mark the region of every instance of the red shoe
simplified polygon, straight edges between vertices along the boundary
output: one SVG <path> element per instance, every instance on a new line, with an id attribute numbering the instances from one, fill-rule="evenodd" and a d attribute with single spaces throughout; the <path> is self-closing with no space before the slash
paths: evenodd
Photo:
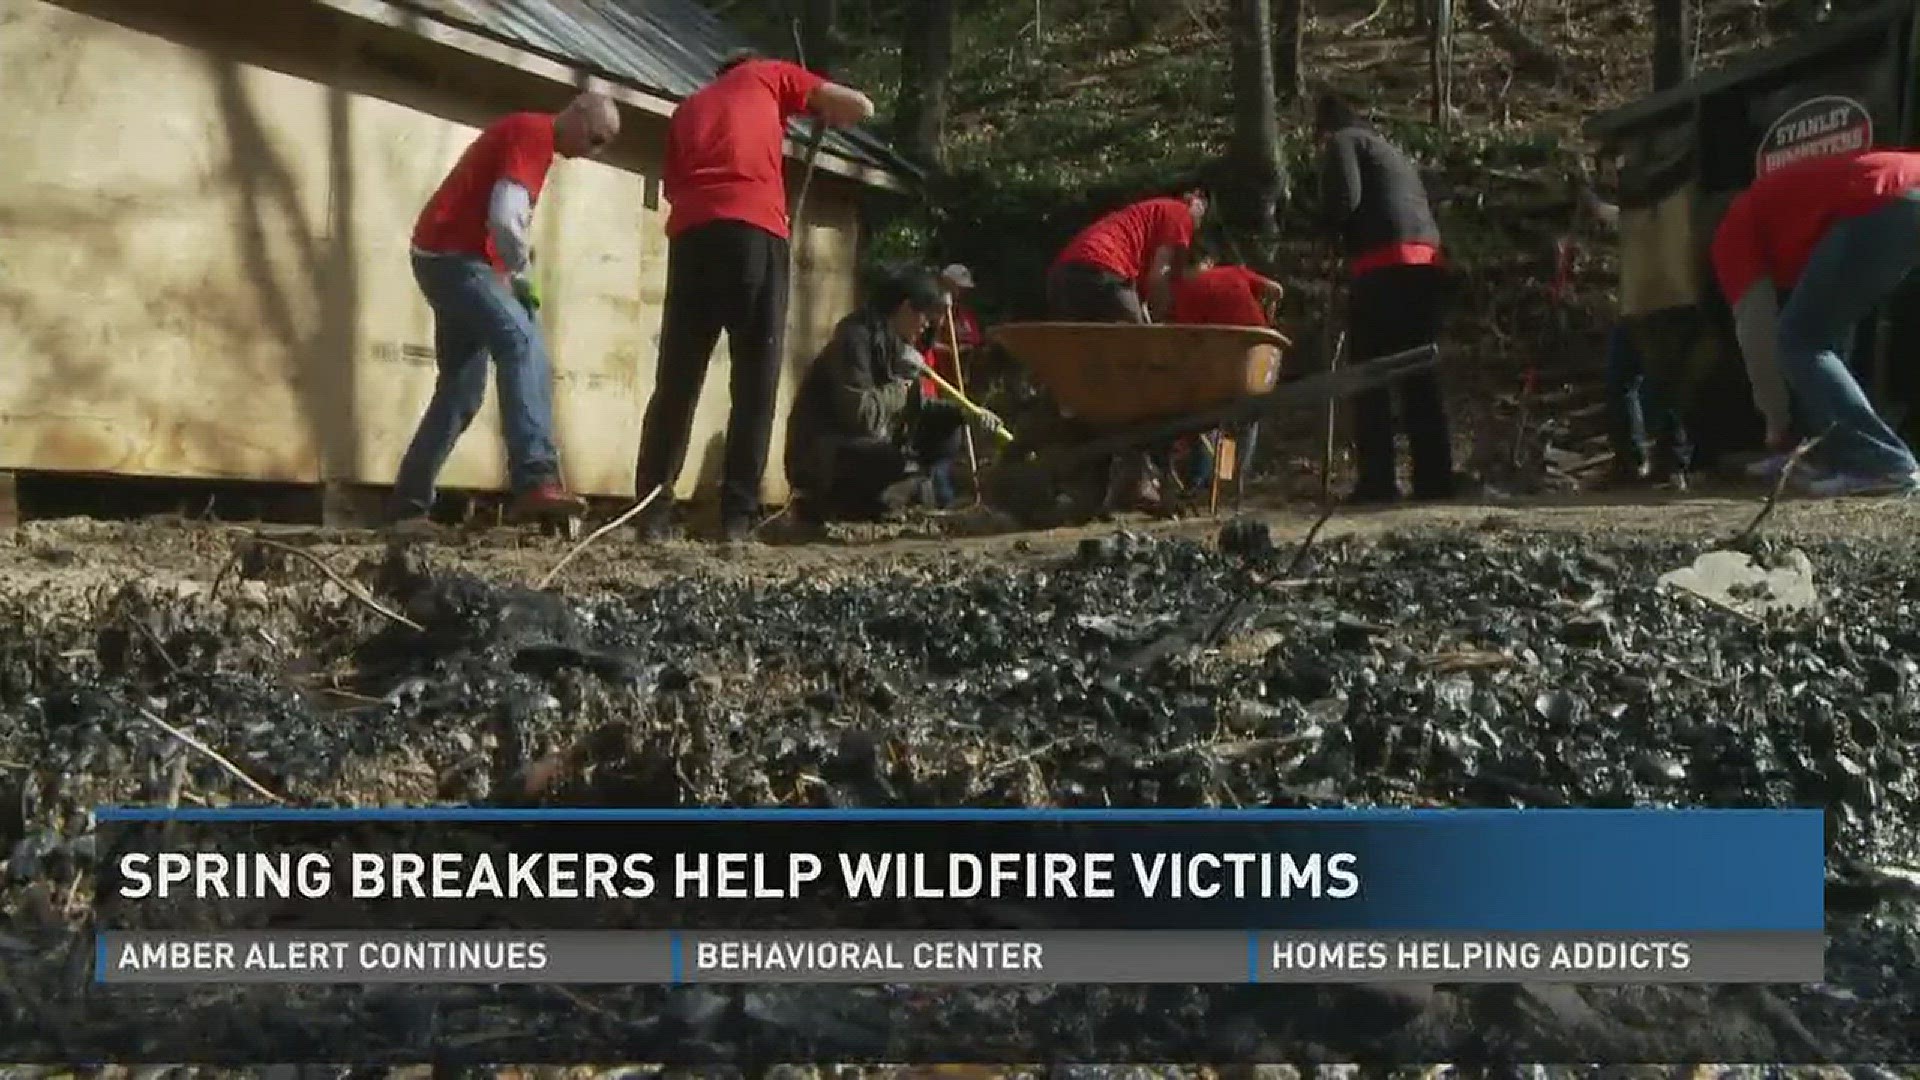
<path id="1" fill-rule="evenodd" d="M 575 516 L 584 514 L 588 508 L 585 500 L 568 492 L 557 480 L 545 480 L 519 493 L 510 505 L 509 516 L 518 520 Z"/>

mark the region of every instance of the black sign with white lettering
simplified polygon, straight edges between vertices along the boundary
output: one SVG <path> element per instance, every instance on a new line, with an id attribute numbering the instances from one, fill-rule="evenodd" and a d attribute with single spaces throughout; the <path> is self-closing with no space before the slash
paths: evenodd
<path id="1" fill-rule="evenodd" d="M 1873 122 L 1867 108 L 1855 99 L 1836 95 L 1825 95 L 1801 102 L 1779 116 L 1761 138 L 1755 166 L 1756 176 L 1761 176 L 1795 162 L 1836 155 L 1863 151 L 1873 146 Z"/>

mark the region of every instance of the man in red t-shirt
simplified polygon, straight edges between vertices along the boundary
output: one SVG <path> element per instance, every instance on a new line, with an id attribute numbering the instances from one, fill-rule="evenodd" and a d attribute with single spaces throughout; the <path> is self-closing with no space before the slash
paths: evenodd
<path id="1" fill-rule="evenodd" d="M 610 99 L 592 92 L 580 95 L 560 114 L 516 113 L 494 122 L 470 145 L 419 214 L 411 239 L 412 271 L 435 316 L 436 389 L 399 467 L 391 512 L 396 526 L 427 527 L 438 476 L 446 460 L 485 400 L 489 355 L 499 372 L 502 419 L 515 517 L 579 513 L 586 505 L 563 487 L 552 427 L 549 358 L 535 317 L 540 302 L 532 278 L 531 218 L 555 157 L 588 157 L 598 154 L 620 132 L 619 112 Z"/>
<path id="2" fill-rule="evenodd" d="M 930 327 L 921 352 L 928 366 L 950 382 L 957 380 L 959 358 L 954 356 L 951 340 L 957 342 L 962 354 L 980 346 L 983 337 L 977 316 L 964 302 L 964 296 L 976 286 L 967 266 L 955 263 L 942 270 L 937 280 L 948 301 Z M 937 396 L 940 392 L 931 379 L 922 379 L 927 395 Z M 951 312 L 954 324 L 950 332 L 946 315 Z"/>
<path id="3" fill-rule="evenodd" d="M 1149 198 L 1103 216 L 1078 234 L 1058 255 L 1046 276 L 1047 317 L 1058 321 L 1144 324 L 1168 312 L 1170 280 L 1205 215 L 1209 199 L 1202 184 L 1185 184 L 1168 197 Z M 1117 455 L 1112 462 L 1105 505 L 1112 510 L 1127 505 L 1152 510 L 1162 505 L 1161 490 L 1150 455 L 1131 451 Z"/>
<path id="4" fill-rule="evenodd" d="M 806 112 L 835 127 L 855 126 L 872 116 L 873 106 L 866 96 L 791 63 L 745 53 L 724 62 L 713 81 L 678 105 L 668 125 L 663 192 L 671 206 L 666 228 L 669 241 L 666 290 L 654 390 L 645 413 L 636 468 L 636 494 L 642 497 L 657 487 L 666 489 L 636 528 L 641 539 L 663 539 L 673 532 L 672 493 L 682 470 L 708 362 L 724 330 L 731 360 L 730 405 L 720 501 L 722 536 L 729 542 L 749 539 L 756 524 L 781 372 L 789 285 L 790 225 L 782 149 L 789 119 Z"/>
<path id="5" fill-rule="evenodd" d="M 1209 245 L 1196 245 L 1186 269 L 1172 284 L 1171 322 L 1200 325 L 1270 327 L 1269 305 L 1278 303 L 1284 295 L 1284 287 L 1244 266 L 1219 264 L 1217 252 Z"/>
<path id="6" fill-rule="evenodd" d="M 1208 208 L 1207 192 L 1200 184 L 1188 184 L 1169 197 L 1150 198 L 1105 215 L 1080 233 L 1056 257 L 1046 281 L 1048 317 L 1060 321 L 1143 323 L 1167 312 L 1170 279 Z"/>
<path id="7" fill-rule="evenodd" d="M 1184 268 L 1171 286 L 1171 323 L 1193 325 L 1270 327 L 1269 305 L 1276 304 L 1284 297 L 1284 287 L 1246 267 L 1221 263 L 1217 239 L 1209 238 L 1195 241 Z M 1213 469 L 1213 451 L 1207 436 L 1187 436 L 1170 443 L 1165 456 L 1170 470 L 1184 447 L 1191 465 L 1184 475 L 1190 488 L 1205 483 Z"/>
<path id="8" fill-rule="evenodd" d="M 1902 439 L 1878 415 L 1847 367 L 1856 329 L 1920 264 L 1920 153 L 1888 150 L 1807 160 L 1765 174 L 1733 200 L 1716 231 L 1711 256 L 1723 299 L 1731 306 L 1757 404 L 1766 415 L 1770 443 L 1783 447 L 1791 424 L 1806 436 L 1825 436 L 1806 456 L 1811 467 L 1827 474 L 1806 485 L 1813 495 L 1920 493 L 1920 466 Z M 1791 292 L 1775 318 L 1779 291 Z"/>

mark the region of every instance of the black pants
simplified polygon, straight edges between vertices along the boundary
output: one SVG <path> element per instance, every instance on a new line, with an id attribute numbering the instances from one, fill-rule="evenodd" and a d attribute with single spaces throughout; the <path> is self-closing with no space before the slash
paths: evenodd
<path id="1" fill-rule="evenodd" d="M 642 497 L 656 485 L 675 486 L 684 465 L 694 417 L 710 357 L 724 329 L 731 361 L 730 404 L 720 499 L 723 521 L 757 517 L 783 362 L 785 325 L 789 293 L 789 241 L 742 222 L 718 221 L 693 228 L 670 240 L 660 350 L 654 390 L 645 413 L 636 468 L 636 495 Z"/>
<path id="2" fill-rule="evenodd" d="M 1415 498 L 1445 498 L 1453 495 L 1453 471 L 1450 433 L 1439 378 L 1429 369 L 1355 396 L 1355 446 L 1359 472 L 1355 495 L 1376 499 L 1397 493 L 1395 441 L 1397 430 L 1405 430 L 1411 454 Z M 1347 358 L 1355 364 L 1436 342 L 1443 317 L 1446 284 L 1445 271 L 1435 266 L 1391 266 L 1363 273 L 1350 285 Z M 1401 414 L 1396 428 L 1393 398 L 1397 390 Z"/>
<path id="3" fill-rule="evenodd" d="M 933 470 L 957 459 L 962 447 L 964 419 L 958 409 L 942 403 L 920 407 L 905 446 L 888 440 L 868 439 L 845 442 L 835 449 L 832 482 L 818 505 L 822 512 L 838 517 L 869 517 L 886 509 L 881 500 L 886 488 L 915 474 L 929 479 L 929 497 Z"/>
<path id="4" fill-rule="evenodd" d="M 1046 281 L 1047 316 L 1055 321 L 1138 323 L 1146 322 L 1140 296 L 1132 284 L 1111 273 L 1090 265 L 1069 262 L 1049 272 Z"/>

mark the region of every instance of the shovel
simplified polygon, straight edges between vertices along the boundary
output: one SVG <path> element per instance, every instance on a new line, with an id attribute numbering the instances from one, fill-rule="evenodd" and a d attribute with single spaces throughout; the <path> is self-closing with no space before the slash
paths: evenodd
<path id="1" fill-rule="evenodd" d="M 995 414 L 973 403 L 963 393 L 942 377 L 923 361 L 915 359 L 914 364 L 919 374 L 927 378 L 989 432 L 1004 443 L 1010 444 L 1015 441 L 1015 436 Z"/>

